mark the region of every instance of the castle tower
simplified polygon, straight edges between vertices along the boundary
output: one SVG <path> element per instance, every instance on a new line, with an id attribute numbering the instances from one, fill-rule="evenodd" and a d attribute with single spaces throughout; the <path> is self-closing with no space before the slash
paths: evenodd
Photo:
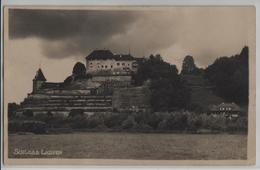
<path id="1" fill-rule="evenodd" d="M 41 68 L 39 68 L 37 72 L 36 73 L 36 74 L 33 80 L 33 93 L 37 92 L 42 85 L 42 84 L 46 82 L 46 79 L 43 73 L 42 72 Z"/>

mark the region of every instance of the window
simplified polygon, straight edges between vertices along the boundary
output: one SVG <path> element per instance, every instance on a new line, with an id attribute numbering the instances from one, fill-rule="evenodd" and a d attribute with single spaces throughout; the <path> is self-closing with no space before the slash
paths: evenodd
<path id="1" fill-rule="evenodd" d="M 117 63 L 117 66 L 121 65 L 119 64 L 121 63 Z"/>
<path id="2" fill-rule="evenodd" d="M 111 68 L 113 68 L 113 65 L 111 65 Z"/>
<path id="3" fill-rule="evenodd" d="M 126 63 L 122 63 L 123 67 L 125 64 Z"/>
<path id="4" fill-rule="evenodd" d="M 90 65 L 92 65 L 92 62 L 90 62 Z"/>
<path id="5" fill-rule="evenodd" d="M 104 68 L 103 64 L 101 67 Z"/>
<path id="6" fill-rule="evenodd" d="M 104 67 L 107 68 L 107 65 Z"/>

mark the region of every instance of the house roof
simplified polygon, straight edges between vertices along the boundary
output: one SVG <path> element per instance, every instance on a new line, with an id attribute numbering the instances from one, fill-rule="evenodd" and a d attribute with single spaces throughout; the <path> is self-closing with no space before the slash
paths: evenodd
<path id="1" fill-rule="evenodd" d="M 95 50 L 92 52 L 87 56 L 86 55 L 86 60 L 104 60 L 113 59 L 119 61 L 135 60 L 135 59 L 132 55 L 128 54 L 115 54 L 117 55 L 113 54 L 110 50 Z"/>
<path id="2" fill-rule="evenodd" d="M 232 111 L 240 111 L 240 107 L 236 104 L 232 102 L 233 103 L 222 103 L 218 105 L 212 105 L 208 108 L 212 111 L 219 111 L 221 107 L 222 108 L 231 108 Z"/>
<path id="3" fill-rule="evenodd" d="M 33 80 L 40 81 L 46 81 L 46 79 L 40 67 L 38 70 L 39 71 L 37 71 L 35 76 Z"/>

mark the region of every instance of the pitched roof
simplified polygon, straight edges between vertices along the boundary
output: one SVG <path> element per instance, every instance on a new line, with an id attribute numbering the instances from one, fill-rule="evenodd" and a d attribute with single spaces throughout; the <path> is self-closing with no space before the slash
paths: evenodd
<path id="1" fill-rule="evenodd" d="M 113 59 L 118 61 L 122 61 L 133 60 L 135 59 L 132 55 L 128 54 L 115 54 L 117 55 L 113 54 L 110 50 L 95 50 L 92 52 L 87 56 L 86 57 L 87 60 L 102 60 Z"/>
<path id="2" fill-rule="evenodd" d="M 42 71 L 39 67 L 38 71 L 37 71 L 35 76 L 33 80 L 40 81 L 46 81 L 46 79 L 43 73 L 42 72 Z"/>
<path id="3" fill-rule="evenodd" d="M 114 55 L 113 54 L 110 50 L 95 50 L 89 54 L 86 58 L 88 60 L 100 60 L 109 59 L 113 59 Z"/>
<path id="4" fill-rule="evenodd" d="M 234 111 L 240 111 L 241 110 L 239 106 L 237 104 L 233 103 L 222 103 L 218 105 L 213 105 L 209 106 L 209 109 L 212 111 L 219 111 L 221 107 L 222 108 L 231 108 L 233 112 Z"/>

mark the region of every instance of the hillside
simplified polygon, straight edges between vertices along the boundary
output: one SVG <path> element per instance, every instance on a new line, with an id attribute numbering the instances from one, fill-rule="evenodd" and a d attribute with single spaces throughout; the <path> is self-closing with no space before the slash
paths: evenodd
<path id="1" fill-rule="evenodd" d="M 215 95 L 213 92 L 213 86 L 206 80 L 200 75 L 182 75 L 182 77 L 185 81 L 186 82 L 186 86 L 191 89 L 191 105 L 195 105 L 199 107 L 204 111 L 206 111 L 207 110 L 209 105 L 215 104 L 219 104 L 225 101 L 224 100 L 224 99 L 220 97 Z"/>

